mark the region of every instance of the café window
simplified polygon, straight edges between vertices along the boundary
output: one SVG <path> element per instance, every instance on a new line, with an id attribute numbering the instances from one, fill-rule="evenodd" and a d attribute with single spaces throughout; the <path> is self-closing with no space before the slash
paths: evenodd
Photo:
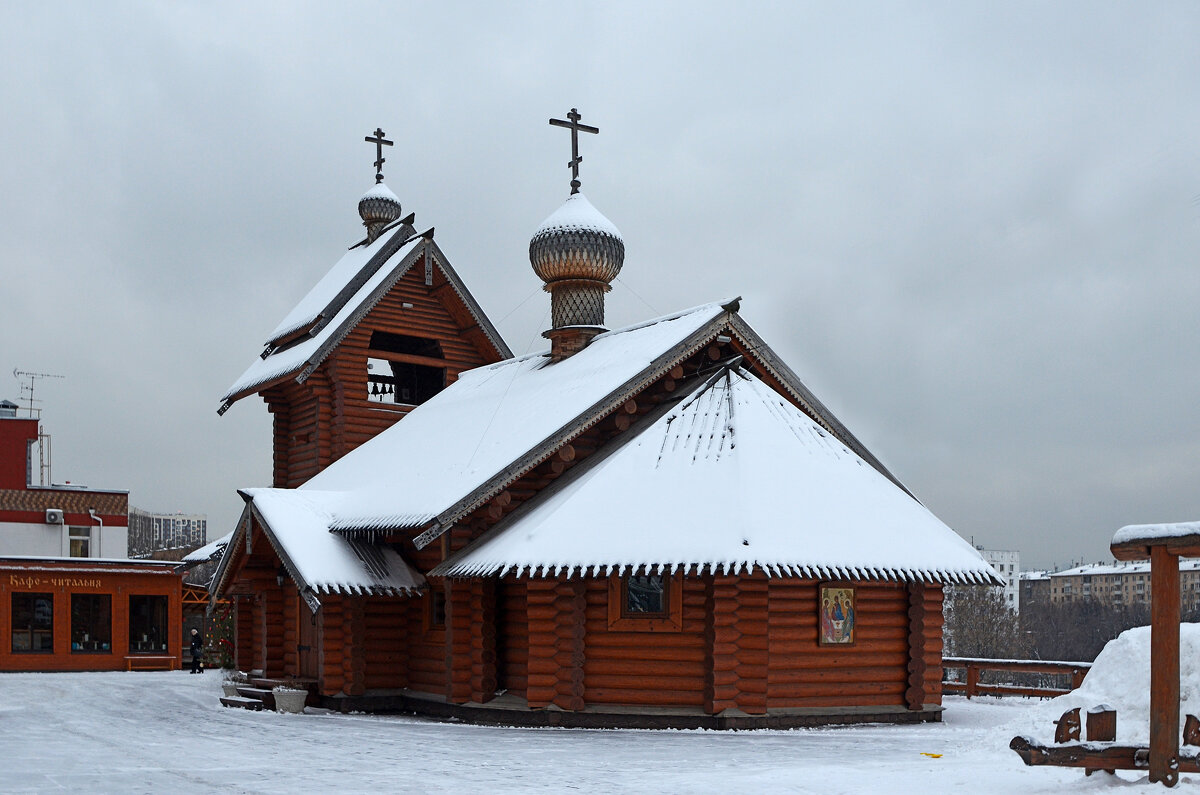
<path id="1" fill-rule="evenodd" d="M 162 596 L 130 595 L 129 600 L 129 649 L 131 653 L 140 652 L 163 652 L 167 650 L 167 631 L 168 597 Z"/>
<path id="2" fill-rule="evenodd" d="M 609 629 L 618 631 L 677 632 L 682 630 L 682 575 L 641 573 L 610 577 L 609 594 Z"/>
<path id="3" fill-rule="evenodd" d="M 91 652 L 107 653 L 111 652 L 111 610 L 112 596 L 107 594 L 71 594 L 71 646 L 73 654 Z"/>
<path id="4" fill-rule="evenodd" d="M 77 527 L 71 526 L 68 531 L 69 549 L 69 557 L 91 557 L 90 552 L 91 527 Z"/>
<path id="5" fill-rule="evenodd" d="M 446 387 L 446 368 L 442 362 L 444 355 L 440 343 L 436 340 L 377 331 L 372 334 L 369 344 L 372 353 L 405 355 L 422 361 L 396 361 L 379 356 L 369 356 L 367 362 L 367 396 L 371 402 L 418 405 L 428 400 Z"/>
<path id="6" fill-rule="evenodd" d="M 53 595 L 49 593 L 13 593 L 11 603 L 12 625 L 12 652 L 53 652 Z"/>

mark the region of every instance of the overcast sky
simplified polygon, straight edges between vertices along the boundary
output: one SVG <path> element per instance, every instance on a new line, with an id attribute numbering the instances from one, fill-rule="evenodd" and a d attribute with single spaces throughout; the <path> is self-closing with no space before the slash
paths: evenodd
<path id="1" fill-rule="evenodd" d="M 0 398 L 20 398 L 13 368 L 65 375 L 37 383 L 45 427 L 53 436 L 54 480 L 130 490 L 131 504 L 151 510 L 208 513 L 212 538 L 230 530 L 242 505 L 235 488 L 270 483 L 270 416 L 256 397 L 217 417 L 218 399 L 253 359 L 276 324 L 362 233 L 355 202 L 373 183 L 374 150 L 362 138 L 380 125 L 397 144 L 385 153 L 387 183 L 436 239 L 516 353 L 541 348 L 550 305 L 527 261 L 529 235 L 568 194 L 569 134 L 546 124 L 575 106 L 602 134 L 584 138 L 583 191 L 623 232 L 628 257 L 606 307 L 613 327 L 716 299 L 743 295 L 742 314 L 822 399 L 942 520 L 983 546 L 1020 550 L 1023 567 L 1107 558 L 1111 534 L 1123 524 L 1200 519 L 1200 46 L 1200 4 L 1180 3 L 830 4 L 624 3 L 428 4 L 6 3 L 0 11 L 0 308 Z"/>

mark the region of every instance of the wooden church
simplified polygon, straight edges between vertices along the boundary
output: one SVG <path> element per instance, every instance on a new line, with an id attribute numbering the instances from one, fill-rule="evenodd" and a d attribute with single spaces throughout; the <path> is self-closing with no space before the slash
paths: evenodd
<path id="1" fill-rule="evenodd" d="M 337 709 L 400 710 L 479 721 L 526 725 L 736 727 L 940 719 L 943 584 L 998 581 L 976 551 L 928 511 L 830 412 L 742 318 L 738 299 L 718 301 L 621 329 L 604 328 L 604 298 L 625 257 L 620 231 L 579 193 L 577 134 L 594 131 L 569 114 L 573 148 L 571 195 L 534 233 L 529 257 L 552 302 L 548 350 L 515 359 L 429 233 L 419 234 L 381 178 L 358 204 L 367 232 L 271 333 L 264 350 L 223 398 L 221 411 L 247 395 L 261 394 L 274 418 L 273 487 L 243 489 L 245 509 L 212 583 L 213 597 L 238 599 L 238 667 L 311 682 L 314 701 Z"/>

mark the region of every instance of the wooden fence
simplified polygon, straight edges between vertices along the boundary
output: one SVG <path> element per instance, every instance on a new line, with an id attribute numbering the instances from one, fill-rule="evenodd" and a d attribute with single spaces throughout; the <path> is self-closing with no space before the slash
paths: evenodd
<path id="1" fill-rule="evenodd" d="M 943 657 L 943 693 L 964 694 L 969 698 L 976 695 L 1042 697 L 1054 697 L 1079 687 L 1091 666 L 1088 662 L 1009 660 L 979 658 Z M 1045 681 L 1048 676 L 1054 676 L 1067 686 L 1054 686 Z M 963 678 L 950 678 L 952 671 L 966 672 Z M 982 672 L 995 672 L 986 678 L 995 681 L 981 682 Z"/>

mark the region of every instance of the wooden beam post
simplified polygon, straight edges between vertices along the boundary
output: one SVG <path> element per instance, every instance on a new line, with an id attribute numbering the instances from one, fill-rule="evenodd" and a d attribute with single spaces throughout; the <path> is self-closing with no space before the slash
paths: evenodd
<path id="1" fill-rule="evenodd" d="M 1178 781 L 1179 709 L 1179 637 L 1180 603 L 1179 558 L 1163 545 L 1151 546 L 1151 586 L 1152 590 L 1151 669 L 1150 763 L 1149 780 L 1172 786 Z"/>

